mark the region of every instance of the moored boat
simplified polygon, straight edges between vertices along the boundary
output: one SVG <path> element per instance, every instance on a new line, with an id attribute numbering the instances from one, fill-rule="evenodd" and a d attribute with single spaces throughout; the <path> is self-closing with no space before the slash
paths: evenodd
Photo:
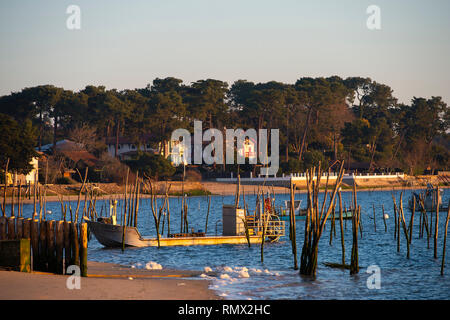
<path id="1" fill-rule="evenodd" d="M 230 206 L 224 205 L 223 210 L 223 231 L 222 235 L 207 236 L 202 232 L 196 232 L 180 234 L 172 234 L 167 237 L 153 238 L 146 238 L 142 236 L 136 227 L 130 226 L 124 226 L 115 224 L 114 220 L 109 218 L 100 218 L 99 221 L 93 221 L 86 217 L 84 219 L 87 223 L 90 230 L 99 242 L 106 247 L 118 247 L 127 246 L 136 247 L 161 246 L 200 245 L 236 244 L 259 243 L 262 241 L 263 220 L 258 216 L 242 216 L 244 210 Z M 267 217 L 264 237 L 271 241 L 275 241 L 285 234 L 284 222 L 272 217 Z M 244 221 L 247 221 L 247 234 Z"/>

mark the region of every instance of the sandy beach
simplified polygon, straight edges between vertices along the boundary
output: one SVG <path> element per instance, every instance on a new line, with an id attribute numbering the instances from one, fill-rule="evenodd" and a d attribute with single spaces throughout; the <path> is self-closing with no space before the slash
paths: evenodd
<path id="1" fill-rule="evenodd" d="M 68 289 L 66 283 L 70 276 L 37 272 L 27 273 L 0 270 L 0 300 L 217 300 L 221 298 L 214 291 L 209 289 L 210 281 L 199 278 L 195 279 L 202 272 L 173 270 L 155 270 L 137 269 L 113 264 L 88 261 L 88 278 L 81 278 L 81 289 Z"/>

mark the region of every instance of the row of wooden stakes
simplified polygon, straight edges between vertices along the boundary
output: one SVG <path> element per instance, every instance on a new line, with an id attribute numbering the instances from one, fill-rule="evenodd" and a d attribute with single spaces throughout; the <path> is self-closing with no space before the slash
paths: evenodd
<path id="1" fill-rule="evenodd" d="M 86 223 L 75 223 L 68 221 L 42 220 L 18 217 L 0 217 L 0 240 L 30 239 L 32 254 L 32 266 L 34 271 L 38 271 L 49 272 L 59 274 L 65 274 L 68 266 L 72 265 L 76 265 L 80 267 L 81 276 L 87 276 L 87 246 L 88 240 Z"/>

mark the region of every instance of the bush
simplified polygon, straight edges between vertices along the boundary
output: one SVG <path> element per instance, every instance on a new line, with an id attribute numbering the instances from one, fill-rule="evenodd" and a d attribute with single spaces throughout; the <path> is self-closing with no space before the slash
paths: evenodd
<path id="1" fill-rule="evenodd" d="M 281 165 L 282 172 L 286 174 L 302 172 L 304 171 L 303 164 L 303 162 L 297 159 L 289 159 L 289 161 L 287 162 L 282 162 Z"/>
<path id="2" fill-rule="evenodd" d="M 168 159 L 156 154 L 142 153 L 137 159 L 133 160 L 128 160 L 124 162 L 134 171 L 139 171 L 140 175 L 146 175 L 157 180 L 160 178 L 167 178 L 173 176 L 176 170 Z"/>
<path id="3" fill-rule="evenodd" d="M 104 153 L 100 159 L 103 164 L 103 169 L 101 173 L 101 180 L 105 182 L 114 182 L 119 184 L 123 184 L 126 178 L 128 166 L 118 160 L 118 159 L 111 156 L 107 153 Z M 130 172 L 129 181 L 135 181 Z"/>
<path id="4" fill-rule="evenodd" d="M 308 151 L 303 154 L 304 170 L 308 169 L 314 166 L 318 166 L 320 161 L 322 165 L 322 168 L 327 168 L 326 159 L 323 153 L 319 151 L 313 150 L 310 151 Z"/>

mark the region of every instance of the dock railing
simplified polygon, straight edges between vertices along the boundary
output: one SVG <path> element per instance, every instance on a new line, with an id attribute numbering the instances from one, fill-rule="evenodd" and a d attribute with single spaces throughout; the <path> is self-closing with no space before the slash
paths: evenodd
<path id="1" fill-rule="evenodd" d="M 285 235 L 285 222 L 278 219 L 271 215 L 268 220 L 266 224 L 265 236 L 269 238 L 273 238 L 274 237 L 278 238 Z M 248 229 L 253 231 L 253 235 L 261 235 L 263 231 L 264 225 L 264 220 L 259 218 L 259 216 L 255 215 L 249 215 L 246 217 L 248 225 Z"/>

